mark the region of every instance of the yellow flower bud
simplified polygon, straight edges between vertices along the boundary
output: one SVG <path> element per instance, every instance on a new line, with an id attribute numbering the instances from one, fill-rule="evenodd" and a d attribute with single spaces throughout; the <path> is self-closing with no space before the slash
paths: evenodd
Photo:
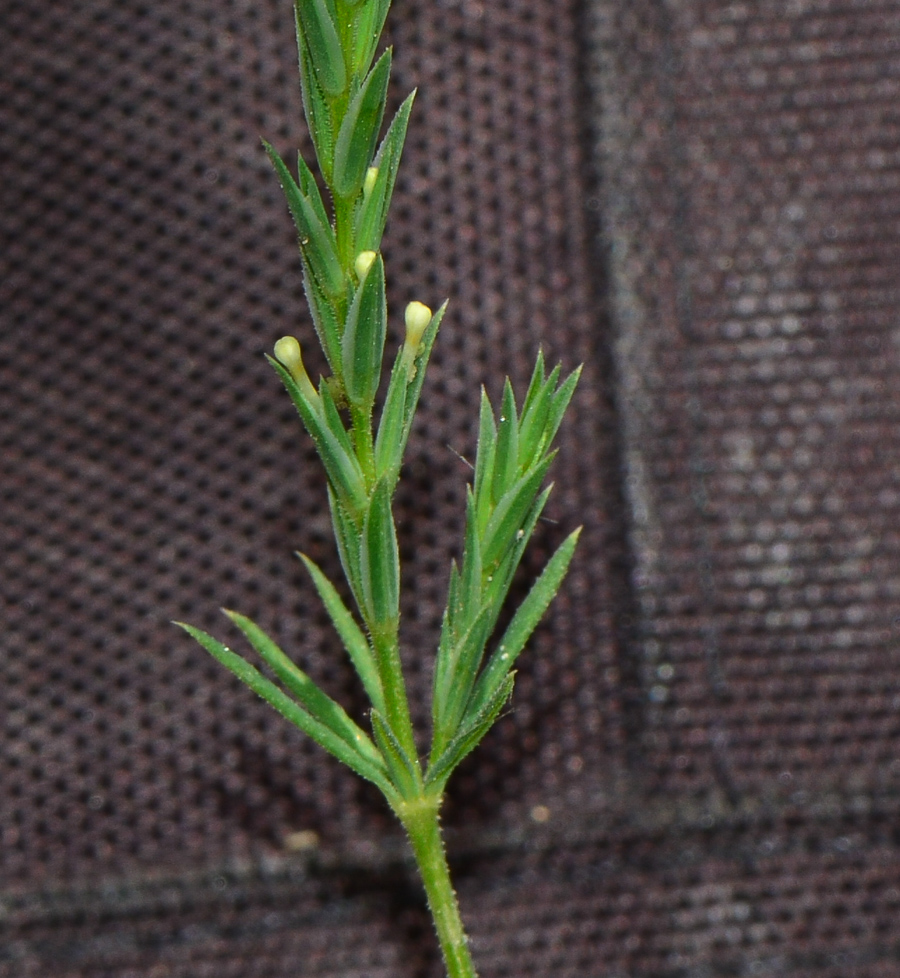
<path id="1" fill-rule="evenodd" d="M 376 252 L 367 250 L 359 253 L 356 258 L 354 265 L 356 273 L 359 279 L 363 279 L 375 261 L 377 256 Z"/>
<path id="2" fill-rule="evenodd" d="M 406 336 L 402 352 L 403 361 L 407 367 L 409 380 L 414 379 L 416 372 L 415 358 L 418 353 L 423 336 L 432 319 L 432 310 L 421 302 L 413 301 L 408 304 L 405 311 Z"/>
<path id="3" fill-rule="evenodd" d="M 368 198 L 374 188 L 379 172 L 379 168 L 371 165 L 367 170 L 364 180 L 363 187 L 363 192 L 364 198 Z"/>
<path id="4" fill-rule="evenodd" d="M 319 396 L 306 371 L 302 358 L 301 348 L 298 340 L 292 336 L 285 336 L 278 340 L 274 347 L 274 355 L 288 371 L 308 401 L 312 404 L 317 404 Z"/>
<path id="5" fill-rule="evenodd" d="M 416 348 L 421 341 L 422 337 L 432 318 L 432 310 L 421 302 L 413 301 L 408 304 L 405 311 L 406 342 Z"/>
<path id="6" fill-rule="evenodd" d="M 299 342 L 294 336 L 284 336 L 275 343 L 274 350 L 275 357 L 291 372 L 296 368 L 303 369 L 301 349 Z"/>

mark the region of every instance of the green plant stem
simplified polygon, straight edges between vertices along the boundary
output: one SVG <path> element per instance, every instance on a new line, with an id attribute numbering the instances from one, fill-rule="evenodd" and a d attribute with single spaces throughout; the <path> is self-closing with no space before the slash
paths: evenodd
<path id="1" fill-rule="evenodd" d="M 361 409 L 351 407 L 352 433 L 357 455 L 365 477 L 369 486 L 373 485 L 375 481 L 375 466 L 374 441 L 372 429 L 371 416 Z"/>
<path id="2" fill-rule="evenodd" d="M 461 919 L 456 895 L 452 885 L 441 834 L 438 814 L 440 799 L 424 797 L 407 802 L 398 814 L 408 835 L 425 888 L 428 902 L 445 962 L 448 978 L 477 978 Z"/>
<path id="3" fill-rule="evenodd" d="M 416 748 L 404 677 L 401 664 L 396 622 L 386 635 L 373 630 L 372 637 L 374 646 L 384 679 L 384 691 L 385 709 L 395 735 L 411 759 L 416 758 Z"/>
<path id="4" fill-rule="evenodd" d="M 352 268 L 355 257 L 353 253 L 353 202 L 336 196 L 333 199 L 335 223 L 335 231 L 339 261 L 348 275 Z"/>

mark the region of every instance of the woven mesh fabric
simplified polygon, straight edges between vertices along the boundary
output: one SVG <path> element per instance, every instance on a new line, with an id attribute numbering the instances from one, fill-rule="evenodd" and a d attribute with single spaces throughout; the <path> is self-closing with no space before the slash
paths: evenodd
<path id="1" fill-rule="evenodd" d="M 446 814 L 461 900 L 483 975 L 886 975 L 898 969 L 897 718 L 897 402 L 898 3 L 809 0 L 790 4 L 600 0 L 395 0 L 388 30 L 395 45 L 394 100 L 420 86 L 385 246 L 391 305 L 452 298 L 431 369 L 397 504 L 405 578 L 405 661 L 417 723 L 426 724 L 431 659 L 451 556 L 458 550 L 479 383 L 526 382 L 536 349 L 586 372 L 562 436 L 550 509 L 527 562 L 532 573 L 571 527 L 586 524 L 579 561 L 521 667 L 514 708 L 454 779 Z M 429 976 L 441 973 L 420 894 L 380 798 L 296 733 L 167 623 L 177 617 L 228 636 L 221 604 L 253 616 L 356 714 L 363 701 L 292 549 L 302 549 L 338 577 L 318 466 L 291 407 L 261 355 L 285 331 L 311 336 L 289 219 L 258 137 L 312 157 L 301 119 L 289 4 L 246 2 L 40 4 L 2 0 L 0 95 L 0 542 L 2 546 L 0 976 Z"/>
<path id="2" fill-rule="evenodd" d="M 896 480 L 898 451 L 897 342 L 896 63 L 888 53 L 900 24 L 897 4 L 805 4 L 744 7 L 697 3 L 671 8 L 637 4 L 627 17 L 601 26 L 613 58 L 603 68 L 616 97 L 606 116 L 604 155 L 610 184 L 608 225 L 616 253 L 624 421 L 629 427 L 629 475 L 641 620 L 642 677 L 651 703 L 644 716 L 645 757 L 661 788 L 694 791 L 715 781 L 731 801 L 775 797 L 804 805 L 829 792 L 896 790 L 900 771 L 897 754 L 897 596 L 900 591 Z M 636 41 L 638 56 L 622 45 L 628 34 Z"/>

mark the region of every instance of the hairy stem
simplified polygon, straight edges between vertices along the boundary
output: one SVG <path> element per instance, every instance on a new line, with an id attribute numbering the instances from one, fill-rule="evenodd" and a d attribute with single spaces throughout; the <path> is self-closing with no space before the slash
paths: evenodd
<path id="1" fill-rule="evenodd" d="M 375 483 L 375 459 L 371 415 L 363 410 L 351 406 L 350 411 L 352 423 L 352 435 L 357 456 L 369 487 Z"/>
<path id="2" fill-rule="evenodd" d="M 348 274 L 352 268 L 355 256 L 353 252 L 353 201 L 346 200 L 335 195 L 333 199 L 335 224 L 335 230 L 339 260 L 343 268 Z"/>
<path id="3" fill-rule="evenodd" d="M 438 816 L 440 799 L 421 798 L 406 803 L 398 814 L 408 835 L 425 888 L 429 907 L 435 926 L 449 978 L 477 978 L 460 915 L 456 894 L 452 886 Z"/>
<path id="4" fill-rule="evenodd" d="M 384 633 L 373 631 L 372 636 L 373 643 L 383 676 L 385 709 L 393 731 L 410 758 L 415 759 L 417 755 L 404 678 L 401 664 L 396 624 Z M 421 784 L 421 775 L 417 775 L 417 779 Z"/>

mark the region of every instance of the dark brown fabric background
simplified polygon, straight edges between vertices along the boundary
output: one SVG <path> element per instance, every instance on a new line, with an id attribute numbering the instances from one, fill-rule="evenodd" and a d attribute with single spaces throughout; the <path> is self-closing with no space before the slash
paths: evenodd
<path id="1" fill-rule="evenodd" d="M 513 709 L 455 778 L 445 817 L 463 910 L 483 977 L 713 978 L 717 976 L 893 976 L 900 968 L 900 657 L 900 397 L 900 1 L 721 2 L 717 0 L 395 0 L 388 32 L 396 48 L 393 100 L 420 87 L 385 247 L 394 323 L 406 300 L 452 301 L 431 368 L 398 502 L 405 586 L 405 658 L 418 724 L 426 724 L 431 661 L 451 556 L 456 553 L 481 382 L 496 396 L 504 374 L 526 383 L 536 349 L 586 371 L 561 441 L 550 510 L 528 560 L 533 572 L 570 528 L 586 524 L 578 562 L 522 665 Z M 289 219 L 258 139 L 311 156 L 300 112 L 289 2 L 32 3 L 0 2 L 0 494 L 0 725 L 0 976 L 46 978 L 282 978 L 298 976 L 429 978 L 442 973 L 419 889 L 381 799 L 278 718 L 168 623 L 178 617 L 230 636 L 220 605 L 253 615 L 356 713 L 364 703 L 293 551 L 302 548 L 337 576 L 321 481 L 308 441 L 262 355 L 285 331 L 311 337 Z"/>

